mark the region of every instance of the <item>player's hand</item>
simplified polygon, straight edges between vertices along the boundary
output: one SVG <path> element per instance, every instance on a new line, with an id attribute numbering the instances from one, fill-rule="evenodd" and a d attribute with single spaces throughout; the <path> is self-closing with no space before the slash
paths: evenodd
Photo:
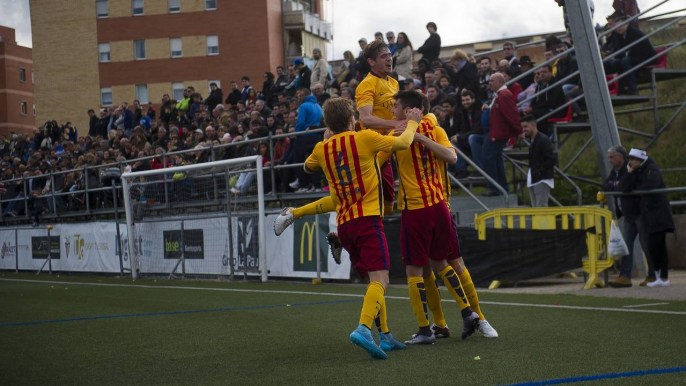
<path id="1" fill-rule="evenodd" d="M 410 110 L 406 116 L 407 120 L 412 120 L 418 123 L 420 122 L 423 116 L 422 112 L 419 108 L 414 108 Z"/>
<path id="2" fill-rule="evenodd" d="M 488 104 L 483 104 L 481 109 L 482 111 L 486 110 L 489 106 Z"/>

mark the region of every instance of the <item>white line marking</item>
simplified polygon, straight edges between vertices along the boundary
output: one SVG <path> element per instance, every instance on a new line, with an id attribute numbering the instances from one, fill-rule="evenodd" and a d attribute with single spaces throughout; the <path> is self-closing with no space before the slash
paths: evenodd
<path id="1" fill-rule="evenodd" d="M 142 288 L 147 289 L 171 289 L 194 290 L 259 293 L 290 294 L 324 296 L 363 298 L 364 294 L 330 293 L 321 292 L 298 291 L 270 290 L 256 290 L 225 288 L 192 287 L 178 286 L 155 286 L 135 284 L 122 284 L 100 283 L 55 281 L 32 280 L 26 279 L 14 279 L 0 278 L 0 281 L 52 284 L 71 285 L 80 285 L 110 287 Z M 497 302 L 482 301 L 480 304 L 521 307 L 546 308 L 581 310 L 618 312 L 675 315 L 686 316 L 686 311 L 680 311 L 645 310 L 637 309 L 602 307 L 574 306 L 562 305 Z M 399 300 L 409 300 L 409 297 L 391 296 L 385 296 L 386 299 Z M 449 302 L 454 303 L 455 301 L 451 299 L 442 299 L 443 302 Z"/>
<path id="2" fill-rule="evenodd" d="M 670 303 L 654 303 L 650 304 L 646 304 L 632 305 L 623 306 L 623 308 L 631 308 L 646 307 L 663 305 L 667 305 Z"/>

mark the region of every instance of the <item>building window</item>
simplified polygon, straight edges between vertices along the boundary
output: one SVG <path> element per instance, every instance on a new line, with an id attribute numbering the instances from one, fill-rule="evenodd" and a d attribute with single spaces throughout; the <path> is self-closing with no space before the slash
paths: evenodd
<path id="1" fill-rule="evenodd" d="M 205 0 L 205 10 L 216 10 L 217 6 L 217 4 L 216 0 Z"/>
<path id="2" fill-rule="evenodd" d="M 108 16 L 108 1 L 106 0 L 96 0 L 96 5 L 97 17 L 100 18 L 107 18 Z"/>
<path id="3" fill-rule="evenodd" d="M 182 40 L 179 38 L 174 38 L 170 39 L 170 47 L 171 57 L 174 58 L 182 57 L 183 56 L 182 47 Z"/>
<path id="4" fill-rule="evenodd" d="M 212 36 L 207 36 L 207 55 L 218 55 L 219 53 L 218 40 L 218 36 L 214 35 Z"/>
<path id="5" fill-rule="evenodd" d="M 136 85 L 136 98 L 139 102 L 141 105 L 149 103 L 148 102 L 148 90 L 147 85 Z"/>
<path id="6" fill-rule="evenodd" d="M 99 53 L 99 62 L 103 63 L 110 62 L 110 43 L 101 43 L 98 45 Z"/>
<path id="7" fill-rule="evenodd" d="M 31 70 L 32 84 L 34 84 L 34 71 L 33 69 Z"/>
<path id="8" fill-rule="evenodd" d="M 184 86 L 182 82 L 175 82 L 177 83 L 172 83 L 172 99 L 176 100 L 177 102 L 183 100 L 184 98 L 183 91 L 184 93 Z"/>
<path id="9" fill-rule="evenodd" d="M 109 88 L 101 88 L 101 105 L 104 106 L 111 106 L 112 104 L 112 88 L 107 87 Z"/>
<path id="10" fill-rule="evenodd" d="M 21 101 L 21 114 L 25 116 L 28 115 L 28 106 L 26 101 Z"/>
<path id="11" fill-rule="evenodd" d="M 132 0 L 132 13 L 134 16 L 139 15 L 143 15 L 144 11 L 144 1 L 142 0 Z"/>
<path id="12" fill-rule="evenodd" d="M 169 13 L 176 13 L 180 12 L 180 0 L 168 0 Z"/>
<path id="13" fill-rule="evenodd" d="M 221 81 L 219 80 L 209 80 L 208 83 L 208 93 L 211 93 L 211 84 L 214 83 L 217 85 L 217 88 L 221 88 Z"/>
<path id="14" fill-rule="evenodd" d="M 134 43 L 134 56 L 136 60 L 145 60 L 146 58 L 146 49 L 145 40 L 135 40 Z"/>
<path id="15" fill-rule="evenodd" d="M 36 106 L 34 102 L 33 107 L 33 115 L 35 118 L 36 114 Z"/>
<path id="16" fill-rule="evenodd" d="M 24 83 L 26 80 L 26 72 L 25 68 L 21 67 L 19 69 L 19 78 L 20 82 Z"/>

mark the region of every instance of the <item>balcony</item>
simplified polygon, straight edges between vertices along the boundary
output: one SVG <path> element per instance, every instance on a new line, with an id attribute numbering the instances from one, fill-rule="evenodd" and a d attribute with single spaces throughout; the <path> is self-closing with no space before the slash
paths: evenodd
<path id="1" fill-rule="evenodd" d="M 318 14 L 312 14 L 303 9 L 302 4 L 294 1 L 284 1 L 283 5 L 284 9 L 284 28 L 287 30 L 298 30 L 305 31 L 328 41 L 333 40 L 333 31 L 332 24 L 321 20 Z"/>

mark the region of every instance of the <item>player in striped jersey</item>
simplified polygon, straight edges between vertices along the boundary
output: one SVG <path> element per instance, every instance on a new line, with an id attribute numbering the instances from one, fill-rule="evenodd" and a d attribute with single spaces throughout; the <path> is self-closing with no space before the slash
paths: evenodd
<path id="1" fill-rule="evenodd" d="M 305 171 L 309 173 L 323 169 L 330 187 L 332 200 L 337 213 L 338 235 L 343 246 L 349 253 L 354 266 L 369 273 L 370 282 L 365 295 L 358 327 L 350 335 L 351 342 L 363 348 L 375 359 L 386 359 L 387 355 L 374 341 L 371 334 L 372 323 L 379 316 L 386 319 L 386 307 L 384 297 L 385 289 L 388 284 L 389 254 L 381 220 L 383 212 L 383 200 L 380 183 L 380 172 L 377 162 L 377 153 L 407 149 L 410 145 L 414 132 L 421 117 L 421 109 L 408 112 L 411 122 L 400 136 L 384 136 L 376 132 L 368 130 L 357 132 L 352 131 L 355 125 L 352 101 L 338 98 L 329 100 L 323 106 L 325 124 L 335 134 L 330 138 L 317 144 L 305 163 Z M 380 342 L 387 350 L 404 348 L 403 344 L 395 340 L 386 327 L 386 331 L 380 334 Z"/>
<path id="2" fill-rule="evenodd" d="M 445 201 L 443 184 L 438 165 L 441 160 L 454 164 L 458 158 L 443 129 L 438 126 L 434 114 L 426 114 L 414 134 L 414 141 L 408 150 L 396 151 L 395 156 L 400 177 L 398 207 L 401 211 L 401 229 L 400 242 L 407 275 L 410 300 L 420 330 L 405 344 L 432 344 L 436 339 L 429 323 L 425 282 L 425 266 L 430 265 L 442 278 L 451 295 L 460 306 L 463 319 L 462 339 L 465 339 L 474 332 L 479 320 L 478 314 L 472 311 L 454 269 L 447 261 L 451 244 L 451 217 Z M 409 111 L 423 108 L 422 95 L 413 91 L 401 91 L 395 97 L 393 112 L 396 120 L 405 120 Z"/>
<path id="3" fill-rule="evenodd" d="M 466 296 L 472 309 L 479 315 L 479 322 L 477 329 L 485 338 L 498 338 L 498 333 L 486 319 L 480 308 L 478 296 L 476 289 L 469 272 L 462 258 L 459 237 L 457 233 L 457 226 L 453 217 L 451 215 L 451 230 L 452 232 L 450 253 L 447 259 L 457 274 Z M 438 170 L 443 182 L 445 202 L 450 210 L 450 198 L 452 194 L 452 190 L 446 161 L 442 160 L 444 162 L 438 162 Z M 432 310 L 436 324 L 433 328 L 437 337 L 446 337 L 445 334 L 447 328 L 441 328 L 440 319 L 436 317 L 437 312 Z M 446 135 L 446 137 L 437 138 L 439 143 L 443 143 L 447 148 L 454 149 L 452 145 L 448 140 Z M 424 112 L 428 112 L 430 107 L 428 98 L 422 94 L 423 108 Z M 427 283 L 427 295 L 429 307 L 432 308 L 431 294 L 429 290 L 429 286 Z M 441 134 L 445 134 L 444 130 Z"/>

